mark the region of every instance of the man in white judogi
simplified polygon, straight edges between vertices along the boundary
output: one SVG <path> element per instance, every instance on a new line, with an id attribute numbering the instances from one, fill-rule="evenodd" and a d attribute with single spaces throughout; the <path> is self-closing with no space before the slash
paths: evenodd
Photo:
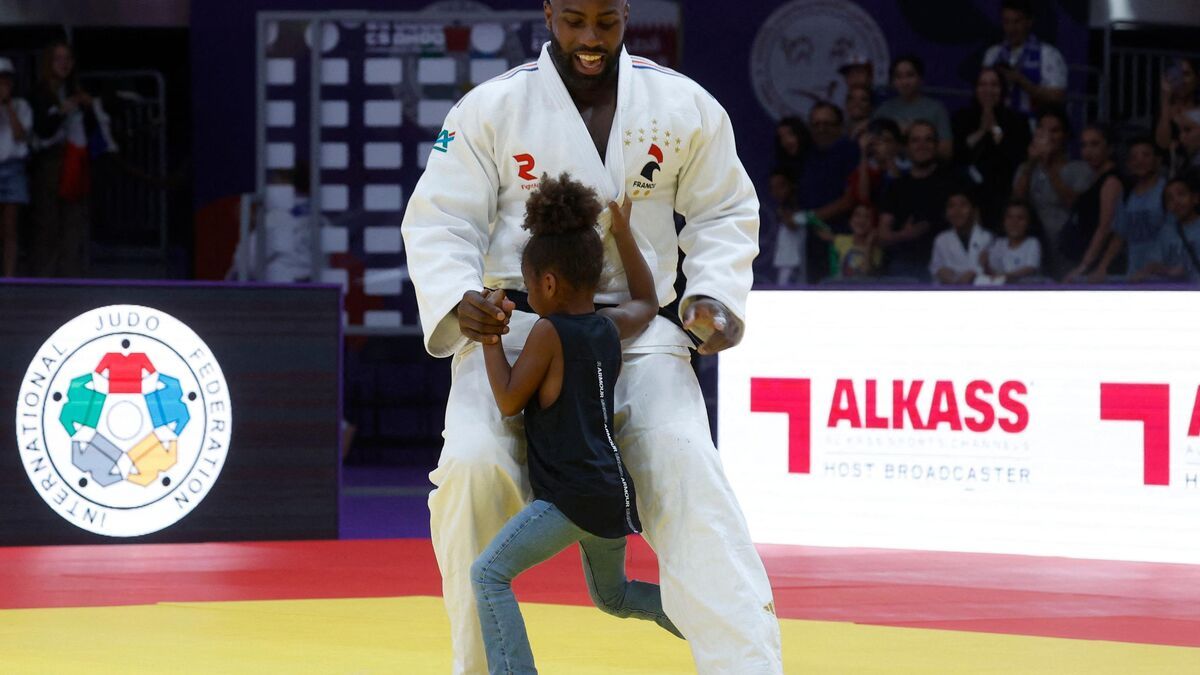
<path id="1" fill-rule="evenodd" d="M 603 203 L 631 196 L 633 232 L 654 274 L 661 303 L 673 301 L 679 248 L 687 254 L 680 319 L 704 341 L 698 351 L 713 354 L 739 342 L 757 245 L 758 200 L 736 154 L 732 128 L 724 110 L 706 91 L 680 74 L 629 54 L 622 47 L 628 8 L 626 0 L 554 0 L 543 5 L 552 37 L 537 62 L 518 67 L 473 90 L 451 110 L 405 213 L 403 229 L 410 274 L 416 288 L 427 350 L 436 357 L 453 355 L 453 383 L 448 402 L 443 447 L 429 499 L 432 535 L 452 630 L 455 673 L 486 673 L 486 662 L 468 573 L 471 564 L 500 528 L 529 498 L 521 417 L 502 418 L 490 393 L 479 343 L 502 333 L 513 361 L 537 315 L 488 303 L 481 291 L 486 287 L 522 291 L 520 252 L 528 235 L 522 228 L 526 198 L 542 174 L 566 172 L 595 189 Z M 674 322 L 659 316 L 641 335 L 623 344 L 624 360 L 616 391 L 617 440 L 636 484 L 645 536 L 658 555 L 664 609 L 688 639 L 699 673 L 782 673 L 779 630 L 768 580 L 712 442 L 704 402 L 689 362 L 691 341 Z M 623 271 L 602 214 L 606 258 L 597 303 L 615 303 L 628 297 Z M 673 212 L 683 213 L 688 223 L 677 235 Z"/>

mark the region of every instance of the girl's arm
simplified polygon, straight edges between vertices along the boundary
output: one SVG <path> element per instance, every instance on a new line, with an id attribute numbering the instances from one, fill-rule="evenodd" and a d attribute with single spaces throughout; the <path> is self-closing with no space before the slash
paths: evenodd
<path id="1" fill-rule="evenodd" d="M 631 299 L 614 308 L 604 309 L 597 312 L 612 320 L 616 325 L 619 335 L 622 340 L 640 333 L 658 313 L 659 307 L 653 276 L 634 239 L 630 225 L 631 202 L 627 195 L 619 208 L 615 202 L 610 202 L 609 207 L 612 218 L 610 230 L 613 235 L 627 279 Z"/>
<path id="2" fill-rule="evenodd" d="M 499 410 L 505 416 L 516 415 L 524 409 L 531 396 L 535 395 L 550 371 L 552 363 L 556 360 L 561 361 L 562 347 L 557 332 L 550 321 L 543 319 L 535 323 L 515 364 L 510 367 L 504 352 L 502 339 L 499 335 L 496 343 L 487 343 L 482 346 L 489 382 Z M 493 302 L 503 302 L 503 291 L 497 291 L 488 298 Z"/>

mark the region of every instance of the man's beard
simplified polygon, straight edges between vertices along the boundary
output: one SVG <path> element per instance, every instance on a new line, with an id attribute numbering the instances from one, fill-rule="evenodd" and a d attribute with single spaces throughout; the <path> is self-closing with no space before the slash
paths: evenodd
<path id="1" fill-rule="evenodd" d="M 567 88 L 573 91 L 594 91 L 611 84 L 616 78 L 618 69 L 619 57 L 624 45 L 624 40 L 619 44 L 613 54 L 592 50 L 578 50 L 571 54 L 565 53 L 556 37 L 551 33 L 550 40 L 550 54 Z M 605 60 L 604 68 L 600 74 L 590 76 L 579 73 L 575 68 L 574 56 L 578 53 L 602 54 Z"/>

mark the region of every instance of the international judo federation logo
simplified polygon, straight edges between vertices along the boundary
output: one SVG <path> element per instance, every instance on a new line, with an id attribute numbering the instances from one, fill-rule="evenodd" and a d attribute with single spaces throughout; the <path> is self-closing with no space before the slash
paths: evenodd
<path id="1" fill-rule="evenodd" d="M 819 101 L 843 102 L 846 93 L 845 85 L 839 72 L 841 66 L 857 61 L 868 61 L 874 69 L 874 82 L 886 82 L 890 60 L 888 45 L 884 34 L 873 18 L 856 3 L 845 0 L 794 0 L 779 7 L 763 23 L 753 43 L 751 61 L 751 77 L 759 101 L 766 110 L 777 118 L 792 115 L 807 115 L 813 104 Z"/>
<path id="2" fill-rule="evenodd" d="M 186 325 L 164 312 L 144 306 L 116 305 L 91 310 L 66 323 L 46 341 L 31 362 L 22 383 L 16 418 L 17 438 L 24 467 L 36 491 L 53 510 L 72 524 L 98 534 L 120 537 L 140 536 L 168 528 L 196 508 L 215 484 L 226 459 L 231 431 L 232 413 L 228 389 L 219 364 L 199 336 Z"/>

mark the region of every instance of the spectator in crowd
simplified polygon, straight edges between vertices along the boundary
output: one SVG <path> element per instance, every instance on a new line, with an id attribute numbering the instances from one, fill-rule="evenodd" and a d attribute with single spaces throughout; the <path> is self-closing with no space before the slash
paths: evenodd
<path id="1" fill-rule="evenodd" d="M 901 132 L 895 122 L 889 119 L 876 119 L 871 122 L 866 133 L 859 138 L 860 162 L 847 181 L 847 191 L 853 204 L 868 204 L 877 208 L 891 184 L 905 174 L 899 163 Z"/>
<path id="2" fill-rule="evenodd" d="M 300 163 L 295 169 L 274 172 L 269 179 L 271 186 L 267 191 L 265 209 L 260 219 L 255 219 L 264 230 L 261 234 L 256 227 L 249 232 L 247 238 L 239 241 L 234 254 L 234 262 L 226 278 L 234 279 L 241 264 L 249 271 L 251 280 L 279 283 L 309 282 L 312 277 L 312 212 L 309 193 L 310 173 L 306 164 Z M 328 220 L 322 216 L 321 228 L 332 226 Z"/>
<path id="3" fill-rule="evenodd" d="M 869 94 L 872 107 L 882 101 L 881 91 L 882 87 L 876 85 L 874 78 L 874 66 L 868 57 L 862 54 L 855 54 L 850 56 L 848 60 L 840 66 L 839 71 L 842 77 L 847 92 L 856 88 L 865 88 Z"/>
<path id="4" fill-rule="evenodd" d="M 38 141 L 31 165 L 34 236 L 32 251 L 34 272 L 39 276 L 82 276 L 85 270 L 88 221 L 88 181 L 85 112 L 93 107 L 93 98 L 79 86 L 75 73 L 75 60 L 71 47 L 64 42 L 58 41 L 48 46 L 43 54 L 39 82 L 32 98 L 33 124 Z"/>
<path id="5" fill-rule="evenodd" d="M 1013 198 L 1031 201 L 1044 229 L 1046 247 L 1044 254 L 1047 270 L 1053 278 L 1060 278 L 1068 272 L 1058 253 L 1060 237 L 1070 213 L 1070 207 L 1091 182 L 1093 177 L 1091 168 L 1083 161 L 1070 161 L 1067 156 L 1066 139 L 1070 129 L 1065 113 L 1060 109 L 1055 108 L 1042 111 L 1038 117 L 1038 125 L 1028 151 L 1028 158 L 1019 168 L 1014 179 Z"/>
<path id="6" fill-rule="evenodd" d="M 878 235 L 875 208 L 866 203 L 859 203 L 853 208 L 849 220 L 850 234 L 835 234 L 827 229 L 818 230 L 817 235 L 830 243 L 830 279 L 861 279 L 877 276 L 882 266 L 882 253 L 877 244 Z"/>
<path id="7" fill-rule="evenodd" d="M 1064 280 L 1069 283 L 1086 279 L 1096 284 L 1104 279 L 1106 271 L 1094 267 L 1105 251 L 1111 236 L 1113 224 L 1124 190 L 1113 156 L 1114 139 L 1111 130 L 1104 126 L 1093 123 L 1084 129 L 1080 137 L 1081 155 L 1095 177 L 1090 186 L 1075 200 L 1068 220 L 1060 236 L 1059 249 L 1064 265 L 1072 268 Z"/>
<path id="8" fill-rule="evenodd" d="M 1170 280 L 1195 282 L 1200 280 L 1200 215 L 1196 212 L 1200 204 L 1200 184 L 1197 180 L 1197 174 L 1171 179 L 1164 190 L 1165 207 L 1168 214 L 1166 223 L 1159 233 L 1157 256 L 1130 276 L 1130 281 L 1139 282 L 1158 277 Z"/>
<path id="9" fill-rule="evenodd" d="M 844 118 L 841 110 L 831 103 L 821 102 L 814 105 L 810 112 L 809 126 L 814 144 L 805 159 L 800 179 L 797 184 L 797 200 L 805 210 L 803 216 L 807 223 L 826 222 L 838 233 L 845 232 L 845 218 L 853 204 L 845 198 L 845 180 L 859 163 L 859 147 L 844 134 Z M 808 270 L 810 279 L 827 273 L 828 259 L 825 242 L 808 248 Z"/>
<path id="10" fill-rule="evenodd" d="M 947 199 L 953 188 L 954 179 L 950 171 L 941 166 L 937 159 L 938 135 L 935 127 L 927 121 L 920 120 L 913 123 L 909 131 L 906 146 L 911 167 L 909 173 L 891 182 L 882 200 L 879 219 L 879 240 L 887 258 L 887 273 L 891 276 L 908 276 L 926 278 L 933 238 L 941 230 Z"/>
<path id="11" fill-rule="evenodd" d="M 866 87 L 856 86 L 847 91 L 845 103 L 845 110 L 847 121 L 847 131 L 850 138 L 856 141 L 865 133 L 872 118 L 873 107 L 871 93 Z"/>
<path id="12" fill-rule="evenodd" d="M 792 181 L 798 180 L 803 169 L 805 157 L 812 146 L 812 137 L 805 122 L 799 117 L 790 116 L 780 119 L 776 128 L 775 157 L 775 168 L 784 171 Z"/>
<path id="13" fill-rule="evenodd" d="M 996 66 L 1004 75 L 1011 90 L 1009 107 L 1033 120 L 1036 113 L 1048 108 L 1063 105 L 1069 72 L 1061 53 L 1053 46 L 1040 40 L 1033 33 L 1033 0 L 1003 0 L 1001 14 L 1004 41 L 986 50 L 982 66 Z"/>
<path id="14" fill-rule="evenodd" d="M 950 190 L 945 206 L 945 219 L 950 228 L 942 232 L 935 238 L 929 268 L 935 283 L 948 285 L 973 284 L 984 272 L 983 261 L 995 237 L 979 223 L 977 206 L 964 181 L 954 189 Z"/>
<path id="15" fill-rule="evenodd" d="M 15 96 L 15 72 L 12 62 L 6 58 L 0 58 L 0 248 L 4 252 L 0 272 L 5 277 L 16 277 L 18 258 L 18 216 L 21 207 L 29 203 L 29 190 L 26 163 L 28 152 L 28 142 L 33 123 L 31 106 L 23 99 Z"/>
<path id="16" fill-rule="evenodd" d="M 1176 58 L 1170 60 L 1165 66 L 1160 85 L 1160 105 L 1159 116 L 1155 131 L 1155 139 L 1160 148 L 1169 152 L 1179 137 L 1179 118 L 1182 113 L 1200 104 L 1200 89 L 1197 85 L 1197 77 L 1196 62 L 1185 58 Z"/>
<path id="17" fill-rule="evenodd" d="M 989 248 L 982 261 L 987 275 L 997 278 L 1010 285 L 1040 274 L 1042 254 L 1040 242 L 1036 237 L 1031 235 L 1034 213 L 1027 201 L 1010 201 L 1005 208 L 1003 219 L 1004 237 L 996 239 Z"/>
<path id="18" fill-rule="evenodd" d="M 770 205 L 765 211 L 761 229 L 768 236 L 773 233 L 773 251 L 770 259 L 772 264 L 770 282 L 782 286 L 805 283 L 806 275 L 807 222 L 803 214 L 796 206 L 793 180 L 786 170 L 777 168 L 772 173 L 769 180 Z"/>
<path id="19" fill-rule="evenodd" d="M 941 102 L 921 94 L 925 69 L 923 60 L 914 55 L 906 55 L 893 61 L 891 72 L 891 82 L 898 95 L 882 103 L 874 113 L 874 117 L 893 119 L 900 127 L 902 132 L 907 135 L 910 127 L 916 120 L 924 120 L 933 124 L 939 139 L 938 154 L 944 161 L 952 157 L 952 129 L 949 116 L 945 107 Z"/>
<path id="20" fill-rule="evenodd" d="M 1031 138 L 1028 122 L 1023 116 L 1011 110 L 1005 102 L 1004 79 L 994 67 L 985 67 L 978 74 L 973 102 L 954 114 L 952 120 L 955 162 L 974 183 L 980 198 L 981 217 L 986 227 L 995 228 L 998 224 L 1011 190 L 1013 176 L 1017 168 L 1024 160 Z"/>
<path id="21" fill-rule="evenodd" d="M 1179 177 L 1200 169 L 1200 107 L 1193 107 L 1182 112 L 1178 117 L 1178 139 L 1170 144 L 1168 165 L 1170 177 Z"/>
<path id="22" fill-rule="evenodd" d="M 1111 265 L 1123 248 L 1127 251 L 1127 271 L 1133 274 L 1145 267 L 1157 254 L 1159 233 L 1166 221 L 1163 198 L 1166 180 L 1162 174 L 1160 159 L 1157 148 L 1152 138 L 1147 136 L 1132 140 L 1128 152 L 1127 169 L 1132 185 L 1118 209 L 1113 227 L 1114 233 L 1098 266 L 1098 274 L 1107 274 Z"/>

